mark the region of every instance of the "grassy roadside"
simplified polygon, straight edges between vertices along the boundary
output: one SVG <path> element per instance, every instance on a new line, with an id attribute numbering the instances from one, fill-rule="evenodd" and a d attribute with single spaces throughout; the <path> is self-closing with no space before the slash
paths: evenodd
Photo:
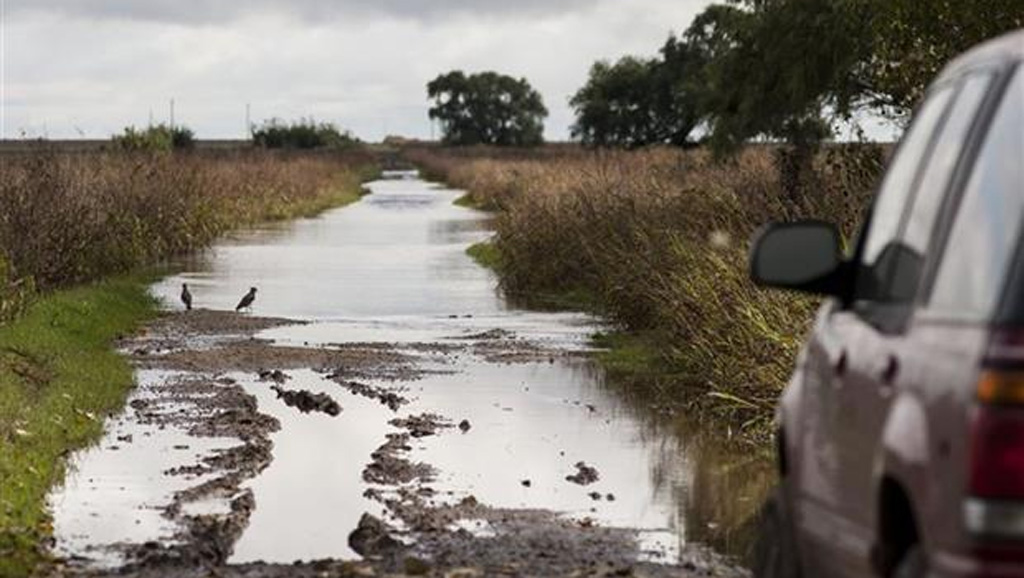
<path id="1" fill-rule="evenodd" d="M 104 417 L 120 410 L 134 384 L 133 371 L 127 360 L 111 347 L 118 337 L 129 334 L 159 313 L 159 305 L 146 290 L 156 275 L 132 274 L 104 277 L 97 282 L 44 292 L 36 297 L 9 322 L 0 321 L 0 576 L 28 576 L 48 558 L 46 544 L 53 531 L 45 500 L 50 488 L 64 479 L 66 457 L 75 450 L 96 442 L 102 434 Z M 380 173 L 370 165 L 359 169 L 337 171 L 327 184 L 313 183 L 300 194 L 278 194 L 269 190 L 258 195 L 258 201 L 244 213 L 227 211 L 236 204 L 223 205 L 207 218 L 226 220 L 222 231 L 266 221 L 315 216 L 325 210 L 357 202 L 367 192 L 361 185 Z M 0 275 L 0 286 L 8 282 L 5 275 Z M 4 293 L 0 293 L 0 305 L 4 305 Z"/>
<path id="2" fill-rule="evenodd" d="M 52 530 L 44 499 L 50 487 L 64 478 L 64 456 L 95 441 L 102 435 L 104 416 L 119 409 L 133 385 L 133 372 L 126 359 L 111 349 L 116 337 L 127 334 L 157 314 L 157 302 L 146 292 L 148 277 L 134 276 L 106 280 L 95 284 L 51 293 L 33 303 L 22 317 L 0 328 L 0 488 L 0 576 L 26 575 L 47 555 L 42 547 Z"/>

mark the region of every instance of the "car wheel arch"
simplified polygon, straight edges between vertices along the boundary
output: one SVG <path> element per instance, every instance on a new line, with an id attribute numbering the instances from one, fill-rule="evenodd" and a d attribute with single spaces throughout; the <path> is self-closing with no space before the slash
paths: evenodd
<path id="1" fill-rule="evenodd" d="M 920 519 L 921 506 L 928 497 L 920 494 L 927 491 L 923 479 L 927 474 L 929 454 L 929 432 L 926 410 L 914 396 L 905 394 L 898 397 L 891 408 L 883 430 L 880 456 L 875 468 L 877 481 L 876 542 L 873 548 L 872 561 L 879 575 L 888 577 L 913 544 L 924 544 L 927 523 Z"/>
<path id="2" fill-rule="evenodd" d="M 922 543 L 922 528 L 910 494 L 900 482 L 892 477 L 886 476 L 881 481 L 879 491 L 878 508 L 877 541 L 872 550 L 872 563 L 877 575 L 890 577 L 901 561 L 915 546 Z"/>

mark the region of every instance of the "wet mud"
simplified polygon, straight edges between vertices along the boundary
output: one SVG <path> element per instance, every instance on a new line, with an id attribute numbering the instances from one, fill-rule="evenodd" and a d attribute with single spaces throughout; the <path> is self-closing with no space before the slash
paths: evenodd
<path id="1" fill-rule="evenodd" d="M 286 369 L 311 367 L 354 394 L 374 400 L 395 412 L 409 401 L 398 390 L 353 380 L 355 374 L 386 382 L 401 374 L 407 382 L 421 374 L 422 353 L 441 357 L 463 350 L 509 363 L 543 358 L 549 354 L 503 330 L 468 336 L 436 348 L 398 348 L 389 344 L 339 344 L 326 347 L 281 347 L 255 336 L 262 330 L 294 323 L 285 319 L 263 318 L 199 310 L 165 316 L 137 336 L 125 339 L 121 345 L 139 368 L 172 371 L 144 397 L 132 399 L 129 418 L 145 425 L 178 428 L 197 438 L 235 439 L 234 446 L 212 452 L 195 463 L 167 470 L 163 474 L 197 480 L 196 484 L 176 493 L 161 513 L 179 529 L 171 539 L 123 545 L 123 563 L 114 568 L 98 569 L 68 561 L 54 565 L 52 574 L 72 576 L 353 576 L 398 575 L 462 576 L 738 576 L 745 575 L 703 549 L 684 553 L 678 564 L 665 565 L 642 561 L 635 530 L 601 527 L 590 518 L 570 519 L 549 510 L 492 508 L 471 495 L 459 498 L 433 488 L 438 472 L 434 466 L 410 459 L 414 440 L 450 435 L 475 435 L 470 422 L 428 412 L 389 420 L 391 428 L 362 471 L 366 498 L 384 507 L 384 518 L 365 513 L 355 528 L 338 528 L 339 540 L 346 536 L 350 547 L 365 559 L 359 561 L 325 560 L 286 565 L 258 563 L 229 564 L 233 548 L 258 505 L 245 483 L 265 469 L 275 457 L 271 436 L 280 426 L 279 421 L 258 411 L 257 401 L 228 372 L 252 373 L 256 383 L 265 383 L 284 403 L 303 412 L 320 412 L 345 420 L 341 406 L 329 395 L 285 388 L 291 378 Z M 596 469 L 580 461 L 564 483 L 587 485 L 600 479 Z M 214 512 L 196 511 L 190 506 L 216 499 L 221 506 Z M 594 500 L 615 498 L 594 492 Z M 512 481 L 530 488 L 531 480 Z M 133 443 L 129 435 L 118 443 Z"/>
<path id="2" fill-rule="evenodd" d="M 306 390 L 289 390 L 276 386 L 270 387 L 284 403 L 290 407 L 294 407 L 303 413 L 321 412 L 334 417 L 338 416 L 342 410 L 341 406 L 333 399 L 329 396 L 323 393 L 312 393 Z"/>

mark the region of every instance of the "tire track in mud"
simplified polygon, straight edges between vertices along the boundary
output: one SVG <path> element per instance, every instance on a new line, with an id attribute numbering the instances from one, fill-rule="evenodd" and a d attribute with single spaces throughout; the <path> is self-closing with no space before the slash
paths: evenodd
<path id="1" fill-rule="evenodd" d="M 301 322 L 200 310 L 165 315 L 143 332 L 121 343 L 138 368 L 168 371 L 167 377 L 132 398 L 129 418 L 139 423 L 180 429 L 197 438 L 228 438 L 237 444 L 202 457 L 197 462 L 168 470 L 164 475 L 185 477 L 197 483 L 176 493 L 161 512 L 178 530 L 166 540 L 119 545 L 125 564 L 112 570 L 98 570 L 71 560 L 54 565 L 53 574 L 84 576 L 116 575 L 145 577 L 218 575 L 229 577 L 417 575 L 454 576 L 524 575 L 537 576 L 744 576 L 704 549 L 685 552 L 681 563 L 671 566 L 638 561 L 640 554 L 634 530 L 599 527 L 590 520 L 570 520 L 548 510 L 491 508 L 470 495 L 455 501 L 432 486 L 438 472 L 429 464 L 411 461 L 412 440 L 431 436 L 476 435 L 466 419 L 457 426 L 450 417 L 424 413 L 388 421 L 392 428 L 361 473 L 368 487 L 364 496 L 383 505 L 386 520 L 365 513 L 356 528 L 339 528 L 339 537 L 364 558 L 360 561 L 324 560 L 298 564 L 228 564 L 233 548 L 258 504 L 243 484 L 263 471 L 273 459 L 271 435 L 281 427 L 276 419 L 258 412 L 256 398 L 225 373 L 247 373 L 277 389 L 286 404 L 331 412 L 333 400 L 284 389 L 289 370 L 313 369 L 353 394 L 376 400 L 394 413 L 409 403 L 400 384 L 393 388 L 365 384 L 358 380 L 410 382 L 425 374 L 424 359 L 442 360 L 459 351 L 500 363 L 547 361 L 569 353 L 546 350 L 501 329 L 435 344 L 403 345 L 364 343 L 310 347 L 279 346 L 256 336 L 260 331 Z M 217 500 L 222 506 L 214 512 L 196 511 L 192 505 Z M 346 419 L 339 405 L 337 419 Z"/>

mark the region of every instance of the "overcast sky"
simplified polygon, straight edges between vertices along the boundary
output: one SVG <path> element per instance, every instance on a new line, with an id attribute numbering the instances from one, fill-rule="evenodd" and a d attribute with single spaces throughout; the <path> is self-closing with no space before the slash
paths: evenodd
<path id="1" fill-rule="evenodd" d="M 334 122 L 367 140 L 378 140 L 388 133 L 421 138 L 431 135 L 424 84 L 440 73 L 459 68 L 468 72 L 491 69 L 527 79 L 541 92 L 551 113 L 545 126 L 548 140 L 567 139 L 572 117 L 567 98 L 584 83 L 589 66 L 598 59 L 655 54 L 670 32 L 681 32 L 710 0 L 3 0 L 3 133 L 4 137 L 105 138 L 127 126 L 166 121 L 171 97 L 175 100 L 176 120 L 194 129 L 200 138 L 239 138 L 245 133 L 246 103 L 251 104 L 252 119 L 309 117 Z"/>

